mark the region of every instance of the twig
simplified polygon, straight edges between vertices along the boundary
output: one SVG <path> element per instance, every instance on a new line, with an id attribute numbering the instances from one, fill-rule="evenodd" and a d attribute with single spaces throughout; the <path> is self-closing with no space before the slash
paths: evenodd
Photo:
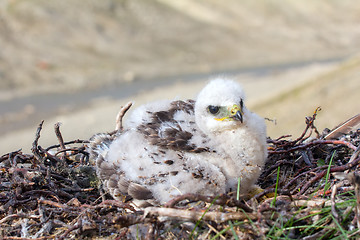
<path id="1" fill-rule="evenodd" d="M 51 154 L 40 146 L 38 146 L 39 149 L 46 158 L 47 159 L 51 160 L 55 163 L 61 162 L 61 159 Z"/>
<path id="2" fill-rule="evenodd" d="M 315 172 L 319 170 L 328 168 L 328 166 L 320 166 L 309 170 L 305 172 L 299 173 L 299 174 L 294 176 L 294 178 L 289 181 L 284 187 L 286 189 L 290 186 L 299 178 L 305 175 L 309 175 L 311 173 Z"/>
<path id="3" fill-rule="evenodd" d="M 66 149 L 62 135 L 60 131 L 60 128 L 61 124 L 62 123 L 58 122 L 54 124 L 54 127 L 55 133 L 58 139 L 60 147 L 61 150 L 65 150 Z M 66 152 L 65 151 L 63 157 L 67 156 L 66 155 Z"/>
<path id="4" fill-rule="evenodd" d="M 17 165 L 17 159 L 21 157 L 23 155 L 19 154 L 16 154 L 14 158 L 11 160 L 12 156 L 12 154 L 10 154 L 9 157 L 9 159 L 11 166 L 15 168 Z"/>
<path id="5" fill-rule="evenodd" d="M 7 237 L 3 237 L 2 240 L 37 240 L 52 239 L 49 237 L 45 237 L 47 236 L 36 238 L 29 238 L 19 237 L 13 236 L 9 236 Z"/>
<path id="6" fill-rule="evenodd" d="M 294 161 L 290 160 L 282 159 L 284 160 L 279 160 L 275 162 L 277 163 L 273 165 L 264 172 L 264 175 L 267 175 L 273 171 L 273 170 L 278 168 L 279 166 L 284 165 L 296 165 L 296 163 Z"/>
<path id="7" fill-rule="evenodd" d="M 291 206 L 300 207 L 307 207 L 311 208 L 318 207 L 322 207 L 327 206 L 325 207 L 331 206 L 331 201 L 327 199 L 318 198 L 320 199 L 302 200 L 293 200 L 295 201 L 291 202 Z"/>
<path id="8" fill-rule="evenodd" d="M 64 188 L 60 189 L 63 190 L 63 191 L 72 193 L 77 192 L 90 192 L 96 190 L 94 187 L 89 187 L 91 188 L 74 189 Z"/>
<path id="9" fill-rule="evenodd" d="M 58 238 L 57 239 L 57 240 L 61 240 L 66 238 L 68 234 L 69 234 L 73 231 L 77 229 L 82 228 L 82 220 L 80 217 L 77 222 L 72 226 L 69 227 L 65 232 L 65 233 Z"/>
<path id="10" fill-rule="evenodd" d="M 62 209 L 68 208 L 70 207 L 64 204 L 58 203 L 50 200 L 40 199 L 38 201 L 39 204 L 44 204 L 53 206 L 59 208 L 64 208 Z"/>
<path id="11" fill-rule="evenodd" d="M 123 129 L 122 120 L 125 114 L 130 108 L 132 106 L 132 102 L 128 102 L 125 106 L 122 106 L 119 112 L 116 117 L 116 120 L 115 131 L 122 131 Z"/>
<path id="12" fill-rule="evenodd" d="M 262 192 L 258 194 L 253 197 L 254 199 L 258 199 L 265 195 L 270 193 L 274 193 L 275 192 L 275 188 L 269 188 L 271 189 L 266 189 Z M 278 194 L 289 196 L 287 197 L 291 198 L 289 199 L 292 200 L 292 196 L 288 190 L 280 189 L 277 190 Z"/>
<path id="13" fill-rule="evenodd" d="M 23 193 L 23 196 L 39 195 L 50 196 L 55 199 L 59 201 L 60 201 L 60 200 L 56 194 L 56 193 L 53 192 L 48 190 L 29 190 L 31 191 L 26 191 L 28 192 Z"/>
<path id="14" fill-rule="evenodd" d="M 360 230 L 360 176 L 358 173 L 354 172 L 348 174 L 347 179 L 354 185 L 355 191 L 356 201 L 355 216 L 357 224 L 357 226 Z"/>
<path id="15" fill-rule="evenodd" d="M 95 209 L 99 208 L 103 208 L 105 206 L 116 207 L 126 209 L 128 209 L 134 212 L 137 211 L 132 206 L 127 203 L 125 203 L 115 200 L 106 200 L 96 205 L 91 205 L 85 204 L 81 205 L 81 207 Z"/>
<path id="16" fill-rule="evenodd" d="M 323 170 L 322 172 L 316 174 L 316 176 L 315 176 L 309 180 L 308 181 L 302 188 L 300 192 L 295 195 L 300 195 L 304 194 L 307 189 L 315 182 L 319 180 L 325 176 L 327 172 L 327 170 Z M 337 166 L 333 167 L 330 168 L 330 172 L 342 172 L 351 168 L 358 164 L 360 161 L 360 157 L 353 161 L 341 166 Z"/>
<path id="17" fill-rule="evenodd" d="M 354 153 L 352 155 L 348 163 L 352 163 L 359 155 L 360 151 L 360 144 L 356 149 Z M 344 172 L 347 173 L 350 171 L 348 170 L 346 171 Z"/>
<path id="18" fill-rule="evenodd" d="M 64 142 L 64 145 L 67 145 L 79 143 L 89 143 L 89 141 L 88 140 L 84 140 L 76 139 L 78 140 L 67 141 L 69 142 Z M 55 144 L 57 145 L 53 145 L 46 148 L 45 150 L 48 151 L 51 149 L 60 147 L 60 144 Z"/>
<path id="19" fill-rule="evenodd" d="M 87 154 L 88 153 L 84 151 L 85 149 L 85 147 L 81 147 L 79 148 L 72 148 L 62 149 L 58 151 L 55 155 L 55 156 L 61 153 L 71 151 L 71 153 L 69 154 L 73 155 L 79 153 Z"/>
<path id="20" fill-rule="evenodd" d="M 304 139 L 305 134 L 306 134 L 309 129 L 309 128 L 314 129 L 318 136 L 319 134 L 315 126 L 314 127 L 314 122 L 316 118 L 318 112 L 322 110 L 321 109 L 320 107 L 317 107 L 314 112 L 312 117 L 307 117 L 305 118 L 306 124 L 307 125 L 304 131 L 303 132 L 300 136 L 300 137 L 296 139 L 293 143 L 302 142 Z M 311 133 L 310 134 L 311 136 Z"/>
<path id="21" fill-rule="evenodd" d="M 240 220 L 250 219 L 254 220 L 257 219 L 257 214 L 252 213 L 234 212 L 225 213 L 223 212 L 211 212 L 209 211 L 205 213 L 203 211 L 193 210 L 188 210 L 169 208 L 153 207 L 149 207 L 144 209 L 144 216 L 153 216 L 151 215 L 173 218 L 173 219 L 186 220 L 197 221 L 200 219 L 207 221 L 213 221 L 217 223 L 227 222 L 229 220 L 235 220 L 233 219 Z"/>
<path id="22" fill-rule="evenodd" d="M 131 205 L 114 200 L 106 200 L 106 201 L 101 203 L 97 205 L 94 205 L 84 204 L 80 206 L 80 209 L 88 208 L 89 209 L 93 209 L 104 208 L 105 206 L 116 207 L 126 209 L 128 209 L 134 212 L 136 211 Z M 41 199 L 40 200 L 39 198 L 38 203 L 52 206 L 59 208 L 66 209 L 71 209 L 74 207 L 71 207 L 65 204 L 63 204 L 49 200 Z"/>
<path id="23" fill-rule="evenodd" d="M 207 228 L 208 226 L 210 230 L 219 235 L 222 239 L 227 239 L 221 234 L 219 234 L 219 231 L 211 225 L 210 224 L 206 222 Z"/>
<path id="24" fill-rule="evenodd" d="M 336 206 L 335 198 L 337 191 L 338 187 L 342 185 L 344 183 L 342 182 L 338 182 L 340 183 L 335 184 L 332 189 L 331 198 L 331 212 L 335 219 L 339 222 L 340 222 L 339 219 L 339 214 L 337 213 Z"/>
<path id="25" fill-rule="evenodd" d="M 35 135 L 35 139 L 32 145 L 32 149 L 31 149 L 35 157 L 40 161 L 42 158 L 42 156 L 40 152 L 39 153 L 38 145 L 38 141 L 40 137 L 40 132 L 41 132 L 44 121 L 45 120 L 42 120 L 38 127 Z"/>
<path id="26" fill-rule="evenodd" d="M 34 218 L 39 219 L 40 217 L 40 215 L 30 215 L 23 213 L 18 213 L 16 214 L 12 214 L 5 217 L 0 220 L 0 224 L 2 224 L 8 221 L 10 221 L 17 218 Z"/>
<path id="27" fill-rule="evenodd" d="M 304 144 L 295 146 L 295 147 L 289 149 L 283 150 L 281 150 L 269 151 L 269 154 L 280 154 L 292 152 L 303 149 L 309 148 L 309 147 L 318 145 L 323 144 L 329 144 L 340 145 L 344 145 L 352 149 L 352 150 L 356 150 L 356 147 L 351 143 L 345 141 L 337 140 L 317 140 Z"/>
<path id="28" fill-rule="evenodd" d="M 198 201 L 202 201 L 215 204 L 220 205 L 232 207 L 237 207 L 242 208 L 245 212 L 250 212 L 254 211 L 242 202 L 233 198 L 230 197 L 224 194 L 220 195 L 214 202 L 215 197 L 213 196 L 205 196 L 197 194 L 193 194 L 189 193 L 190 194 L 186 194 L 180 195 L 169 201 L 165 206 L 166 207 L 171 208 L 175 206 L 178 202 L 185 200 Z"/>
<path id="29" fill-rule="evenodd" d="M 346 237 L 350 238 L 348 239 L 352 238 L 352 237 L 357 235 L 360 234 L 360 229 L 359 229 Z"/>

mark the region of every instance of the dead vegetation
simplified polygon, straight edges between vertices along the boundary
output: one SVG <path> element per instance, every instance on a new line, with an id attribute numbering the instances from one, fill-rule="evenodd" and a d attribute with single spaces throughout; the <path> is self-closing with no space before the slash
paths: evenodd
<path id="1" fill-rule="evenodd" d="M 102 191 L 96 176 L 96 172 L 86 150 L 87 140 L 63 141 L 59 124 L 55 124 L 55 132 L 60 144 L 44 148 L 38 144 L 43 123 L 37 129 L 31 155 L 19 150 L 0 156 L 0 238 L 5 239 L 89 239 L 94 238 L 117 239 L 131 238 L 146 239 L 328 239 L 352 239 L 360 237 L 360 208 L 360 178 L 357 171 L 360 160 L 359 154 L 360 130 L 347 127 L 347 134 L 339 134 L 335 140 L 326 136 L 335 136 L 333 132 L 326 131 L 320 134 L 314 124 L 318 110 L 312 116 L 306 118 L 306 126 L 304 132 L 296 140 L 290 140 L 290 136 L 283 136 L 276 139 L 269 139 L 269 157 L 258 183 L 264 191 L 249 198 L 235 193 L 213 197 L 187 194 L 178 197 L 169 202 L 166 206 L 138 209 L 129 202 L 120 202 L 112 200 L 110 196 Z M 121 123 L 118 119 L 117 128 L 121 129 Z"/>

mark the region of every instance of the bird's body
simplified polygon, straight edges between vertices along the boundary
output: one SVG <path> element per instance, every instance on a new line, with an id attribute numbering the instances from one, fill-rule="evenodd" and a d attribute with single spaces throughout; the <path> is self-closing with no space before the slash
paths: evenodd
<path id="1" fill-rule="evenodd" d="M 164 101 L 147 104 L 135 110 L 128 120 L 126 128 L 119 134 L 106 151 L 101 152 L 97 158 L 98 174 L 104 185 L 115 199 L 122 199 L 126 197 L 153 202 L 164 203 L 177 195 L 188 193 L 194 193 L 208 195 L 215 195 L 236 190 L 239 177 L 240 179 L 240 192 L 245 193 L 255 184 L 267 157 L 266 136 L 266 127 L 263 119 L 251 112 L 243 105 L 244 95 L 239 85 L 232 81 L 219 79 L 211 82 L 201 91 L 196 101 L 191 100 L 183 101 Z"/>

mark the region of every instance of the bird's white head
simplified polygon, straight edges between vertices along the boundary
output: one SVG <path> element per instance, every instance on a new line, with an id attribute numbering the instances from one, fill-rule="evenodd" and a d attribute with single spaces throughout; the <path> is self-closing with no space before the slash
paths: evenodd
<path id="1" fill-rule="evenodd" d="M 209 134 L 233 129 L 242 126 L 246 120 L 246 113 L 244 103 L 244 93 L 241 86 L 237 83 L 231 80 L 221 79 L 215 79 L 205 86 L 198 96 L 195 105 L 195 116 L 198 127 L 205 133 Z"/>

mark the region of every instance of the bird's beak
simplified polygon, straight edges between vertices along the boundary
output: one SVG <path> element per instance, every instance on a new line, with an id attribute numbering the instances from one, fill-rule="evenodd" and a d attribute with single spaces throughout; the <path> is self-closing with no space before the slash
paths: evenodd
<path id="1" fill-rule="evenodd" d="M 233 105 L 233 106 L 230 110 L 230 114 L 232 115 L 228 116 L 232 119 L 239 121 L 242 123 L 243 123 L 243 112 L 241 108 L 237 105 Z"/>
<path id="2" fill-rule="evenodd" d="M 232 106 L 227 108 L 224 114 L 219 118 L 215 118 L 215 120 L 220 121 L 231 121 L 235 120 L 236 121 L 241 121 L 239 122 L 243 123 L 243 111 L 241 106 L 235 104 Z"/>

